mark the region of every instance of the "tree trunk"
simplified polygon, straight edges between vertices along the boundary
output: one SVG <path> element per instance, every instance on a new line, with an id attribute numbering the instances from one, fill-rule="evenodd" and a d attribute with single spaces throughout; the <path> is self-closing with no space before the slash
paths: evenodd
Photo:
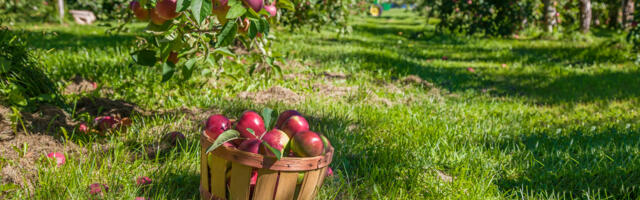
<path id="1" fill-rule="evenodd" d="M 555 2 L 551 0 L 543 0 L 544 21 L 544 28 L 546 32 L 552 32 L 553 30 L 553 26 L 554 26 L 556 22 L 555 20 L 556 10 L 554 5 L 551 5 Z"/>
<path id="2" fill-rule="evenodd" d="M 65 23 L 64 22 L 64 4 L 63 0 L 58 0 L 57 4 L 59 15 L 59 19 L 61 24 Z"/>
<path id="3" fill-rule="evenodd" d="M 580 0 L 580 32 L 585 33 L 589 32 L 592 17 L 591 0 Z"/>
<path id="4" fill-rule="evenodd" d="M 635 3 L 634 0 L 624 0 L 623 9 L 622 20 L 623 28 L 628 28 L 634 20 Z"/>

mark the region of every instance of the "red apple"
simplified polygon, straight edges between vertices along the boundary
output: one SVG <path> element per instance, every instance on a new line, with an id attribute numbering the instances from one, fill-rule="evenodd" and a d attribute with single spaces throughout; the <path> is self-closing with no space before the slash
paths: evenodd
<path id="1" fill-rule="evenodd" d="M 257 170 L 254 169 L 252 172 L 252 175 L 250 180 L 250 184 L 251 186 L 255 186 L 257 182 L 257 179 L 258 175 Z"/>
<path id="2" fill-rule="evenodd" d="M 168 56 L 167 61 L 173 63 L 174 65 L 178 63 L 179 59 L 178 57 L 178 53 L 174 52 L 170 52 L 169 57 Z"/>
<path id="3" fill-rule="evenodd" d="M 259 139 L 248 139 L 241 143 L 238 147 L 238 149 L 244 151 L 257 154 L 259 151 L 259 149 L 261 142 Z"/>
<path id="4" fill-rule="evenodd" d="M 107 131 L 110 129 L 112 129 L 117 122 L 113 117 L 109 116 L 101 116 L 103 117 L 98 117 L 94 119 L 94 123 L 95 121 L 97 125 L 99 130 L 102 131 Z"/>
<path id="5" fill-rule="evenodd" d="M 320 135 L 314 132 L 310 131 L 304 131 L 298 133 L 293 136 L 291 143 L 291 149 L 297 156 L 304 157 L 310 157 L 322 155 L 324 152 L 324 145 Z"/>
<path id="6" fill-rule="evenodd" d="M 160 17 L 166 20 L 174 19 L 180 15 L 180 13 L 176 12 L 177 0 L 159 0 L 156 4 L 156 11 L 159 17 Z"/>
<path id="7" fill-rule="evenodd" d="M 327 167 L 326 176 L 331 177 L 334 175 L 333 171 L 331 167 Z"/>
<path id="8" fill-rule="evenodd" d="M 264 8 L 270 15 L 271 17 L 276 16 L 277 12 L 276 1 L 274 0 L 271 5 L 265 5 Z"/>
<path id="9" fill-rule="evenodd" d="M 290 139 L 286 133 L 282 131 L 277 129 L 273 129 L 265 134 L 262 138 L 262 140 L 270 146 L 282 152 L 284 151 L 288 144 Z M 267 148 L 267 147 L 263 145 L 263 147 L 259 149 L 260 153 L 260 154 L 270 156 L 275 156 L 272 151 Z"/>
<path id="10" fill-rule="evenodd" d="M 231 124 L 229 120 L 229 119 L 222 115 L 218 114 L 209 117 L 206 122 L 205 129 L 205 134 L 210 138 L 215 141 L 220 134 L 227 130 L 231 128 Z"/>
<path id="11" fill-rule="evenodd" d="M 150 185 L 152 183 L 152 179 L 148 177 L 144 176 L 140 177 L 139 176 L 136 180 L 136 185 L 139 186 L 143 186 Z"/>
<path id="12" fill-rule="evenodd" d="M 160 25 L 164 24 L 167 20 L 160 17 L 157 13 L 156 9 L 154 8 L 152 9 L 151 9 L 149 13 L 150 15 L 150 19 L 153 24 Z"/>
<path id="13" fill-rule="evenodd" d="M 259 12 L 263 7 L 264 1 L 262 0 L 244 0 L 245 4 L 254 10 L 255 12 Z"/>
<path id="14" fill-rule="evenodd" d="M 296 134 L 303 131 L 308 131 L 309 129 L 309 125 L 305 118 L 299 115 L 294 115 L 285 121 L 281 128 L 289 137 L 293 137 Z"/>
<path id="15" fill-rule="evenodd" d="M 130 3 L 129 7 L 133 12 L 137 19 L 141 21 L 145 21 L 149 20 L 149 11 L 143 8 L 140 4 L 138 0 L 135 0 Z"/>
<path id="16" fill-rule="evenodd" d="M 245 138 L 251 139 L 255 139 L 259 138 L 263 135 L 265 131 L 265 127 L 264 122 L 261 116 L 257 113 L 253 111 L 245 111 L 237 122 L 236 129 L 237 130 L 239 131 L 241 136 Z M 252 134 L 247 130 L 248 128 L 252 129 L 255 134 L 255 136 Z"/>
<path id="17" fill-rule="evenodd" d="M 59 166 L 65 164 L 66 160 L 64 154 L 57 152 L 52 152 L 47 155 L 47 157 L 51 159 L 55 159 L 56 165 Z"/>
<path id="18" fill-rule="evenodd" d="M 79 123 L 78 130 L 81 132 L 87 134 L 90 132 L 90 128 L 85 124 L 87 123 L 81 123 L 80 125 Z"/>
<path id="19" fill-rule="evenodd" d="M 277 120 L 276 123 L 275 127 L 276 127 L 281 129 L 284 122 L 292 116 L 297 115 L 301 116 L 301 114 L 295 110 L 288 110 L 284 111 L 279 115 Z"/>
<path id="20" fill-rule="evenodd" d="M 213 5 L 212 10 L 212 14 L 216 16 L 218 20 L 221 24 L 225 24 L 227 22 L 226 15 L 228 12 L 230 8 L 228 5 L 228 0 L 212 0 Z"/>
<path id="21" fill-rule="evenodd" d="M 107 185 L 98 183 L 94 183 L 90 185 L 89 186 L 89 193 L 92 195 L 102 195 L 104 191 L 105 192 L 108 192 L 109 188 Z"/>

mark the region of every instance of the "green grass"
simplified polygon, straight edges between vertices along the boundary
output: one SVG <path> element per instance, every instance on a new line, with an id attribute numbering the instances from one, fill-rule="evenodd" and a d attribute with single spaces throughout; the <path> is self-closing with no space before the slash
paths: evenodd
<path id="1" fill-rule="evenodd" d="M 77 74 L 95 80 L 101 85 L 113 89 L 114 93 L 103 97 L 126 100 L 149 110 L 175 110 L 167 114 L 135 116 L 133 127 L 126 133 L 91 139 L 73 136 L 68 140 L 87 149 L 87 153 L 68 158 L 69 163 L 59 169 L 49 170 L 42 168 L 35 191 L 19 190 L 12 198 L 28 198 L 31 193 L 38 199 L 88 199 L 87 185 L 97 181 L 111 186 L 110 199 L 131 199 L 137 195 L 156 199 L 199 199 L 199 142 L 200 118 L 179 112 L 180 107 L 190 107 L 219 111 L 229 116 L 236 116 L 244 110 L 270 107 L 276 110 L 297 109 L 308 116 L 312 129 L 327 135 L 337 150 L 332 166 L 337 176 L 326 180 L 318 199 L 589 199 L 639 199 L 640 187 L 640 68 L 629 61 L 628 53 L 607 42 L 622 36 L 598 29 L 589 41 L 486 38 L 438 34 L 417 15 L 394 9 L 381 18 L 358 17 L 353 21 L 353 34 L 337 37 L 331 26 L 320 32 L 289 32 L 284 29 L 276 34 L 275 49 L 286 54 L 288 59 L 308 63 L 296 68 L 285 66 L 285 74 L 320 74 L 327 71 L 349 74 L 351 78 L 344 80 L 329 80 L 315 76 L 308 80 L 263 79 L 258 76 L 252 77 L 233 66 L 226 66 L 239 80 L 223 76 L 218 80 L 211 75 L 198 75 L 187 82 L 176 78 L 162 84 L 159 69 L 133 65 L 129 55 L 135 43 L 135 35 L 131 32 L 108 37 L 102 27 L 82 26 L 25 26 L 30 31 L 31 43 L 54 80 L 67 80 Z M 239 92 L 264 90 L 276 85 L 286 87 L 307 98 L 299 104 L 274 103 L 257 105 L 235 98 Z M 183 131 L 187 136 L 187 143 L 154 159 L 131 160 L 130 156 L 144 151 L 144 146 L 157 142 L 164 133 L 175 130 Z M 344 87 L 359 86 L 354 92 L 342 97 L 328 97 L 313 90 L 313 84 L 331 84 Z M 435 90 L 415 85 L 404 85 L 398 80 L 408 75 L 415 75 L 434 84 Z M 136 188 L 134 178 L 143 175 L 151 177 L 155 183 L 144 191 Z M 440 180 L 437 170 L 454 177 L 451 183 Z M 106 152 L 92 150 L 94 145 L 110 146 Z M 390 100 L 390 106 L 375 100 L 375 96 Z M 395 85 L 397 92 L 389 91 Z"/>

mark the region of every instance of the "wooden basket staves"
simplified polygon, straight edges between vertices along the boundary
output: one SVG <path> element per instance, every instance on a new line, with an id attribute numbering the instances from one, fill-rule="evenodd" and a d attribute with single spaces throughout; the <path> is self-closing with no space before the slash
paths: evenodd
<path id="1" fill-rule="evenodd" d="M 324 156 L 308 157 L 301 158 L 297 157 L 282 157 L 280 161 L 274 157 L 266 156 L 242 151 L 222 145 L 208 154 L 204 153 L 213 144 L 212 140 L 203 133 L 201 137 L 201 180 L 200 187 L 201 199 L 205 200 L 216 199 L 249 200 L 265 200 L 269 199 L 282 200 L 309 200 L 314 199 L 324 180 L 328 166 L 332 161 L 334 149 L 330 148 Z M 257 181 L 252 191 L 250 181 L 253 169 L 257 169 Z M 304 173 L 304 178 L 301 184 L 297 184 L 299 173 Z"/>

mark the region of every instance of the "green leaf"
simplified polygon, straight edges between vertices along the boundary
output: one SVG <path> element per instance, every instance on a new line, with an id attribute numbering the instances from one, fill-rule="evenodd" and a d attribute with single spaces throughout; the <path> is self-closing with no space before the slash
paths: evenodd
<path id="1" fill-rule="evenodd" d="M 212 11 L 212 1 L 210 0 L 192 0 L 191 5 L 191 10 L 196 21 L 200 24 L 207 18 L 207 16 L 211 15 Z"/>
<path id="2" fill-rule="evenodd" d="M 250 128 L 246 128 L 246 130 L 252 134 L 252 135 L 257 137 L 254 131 L 255 130 L 253 130 Z"/>
<path id="3" fill-rule="evenodd" d="M 170 29 L 172 24 L 171 21 L 172 20 L 167 20 L 164 24 L 160 25 L 157 25 L 153 23 L 149 22 L 145 30 L 153 32 L 164 32 Z"/>
<path id="4" fill-rule="evenodd" d="M 240 133 L 236 130 L 230 129 L 220 134 L 211 146 L 207 149 L 206 153 L 209 153 L 217 148 L 226 142 L 233 141 L 231 140 L 239 139 L 240 135 Z"/>
<path id="5" fill-rule="evenodd" d="M 177 0 L 176 11 L 177 12 L 181 12 L 187 10 L 187 9 L 191 4 L 191 0 Z"/>
<path id="6" fill-rule="evenodd" d="M 185 63 L 184 68 L 182 71 L 182 76 L 183 74 L 184 79 L 190 79 L 192 75 L 194 70 L 194 66 L 197 60 L 197 58 L 191 58 Z"/>
<path id="7" fill-rule="evenodd" d="M 276 4 L 278 8 L 286 9 L 290 11 L 295 11 L 295 7 L 293 3 L 291 1 L 287 0 L 278 0 Z"/>
<path id="8" fill-rule="evenodd" d="M 232 52 L 226 47 L 221 47 L 223 48 L 218 48 L 213 51 L 212 53 L 217 54 L 222 54 L 220 55 L 235 57 L 235 54 Z"/>
<path id="9" fill-rule="evenodd" d="M 156 53 L 155 51 L 149 50 L 142 50 L 132 53 L 131 55 L 134 62 L 140 65 L 147 66 L 153 66 L 157 62 Z"/>
<path id="10" fill-rule="evenodd" d="M 242 4 L 241 0 L 229 0 L 227 4 L 228 6 L 232 7 L 232 6 L 240 4 L 240 5 Z"/>
<path id="11" fill-rule="evenodd" d="M 270 29 L 270 25 L 268 21 L 264 18 L 261 18 L 260 21 L 261 21 L 260 25 L 262 26 L 261 30 L 262 30 L 261 32 L 265 34 L 265 35 L 269 33 Z"/>
<path id="12" fill-rule="evenodd" d="M 235 19 L 243 15 L 248 10 L 241 4 L 236 4 L 232 6 L 231 7 L 228 12 L 226 16 L 227 19 Z"/>
<path id="13" fill-rule="evenodd" d="M 250 38 L 255 38 L 258 32 L 258 28 L 256 22 L 260 22 L 258 20 L 254 20 L 252 19 L 251 18 L 249 27 L 248 32 L 249 39 Z"/>
<path id="14" fill-rule="evenodd" d="M 262 144 L 273 153 L 278 160 L 280 160 L 282 157 L 283 152 L 282 154 L 282 152 L 272 147 L 268 144 L 266 142 L 262 141 Z"/>
<path id="15" fill-rule="evenodd" d="M 175 66 L 173 63 L 166 61 L 168 62 L 164 62 L 162 70 L 162 82 L 165 82 L 170 79 L 173 75 L 175 71 Z"/>
<path id="16" fill-rule="evenodd" d="M 271 126 L 273 110 L 269 108 L 264 108 L 261 114 L 263 118 L 265 126 L 265 130 L 271 130 Z"/>
<path id="17" fill-rule="evenodd" d="M 237 32 L 237 23 L 234 21 L 230 21 L 226 23 L 222 29 L 222 31 L 217 35 L 217 39 L 216 48 L 220 47 L 227 46 L 232 43 L 234 39 Z"/>

